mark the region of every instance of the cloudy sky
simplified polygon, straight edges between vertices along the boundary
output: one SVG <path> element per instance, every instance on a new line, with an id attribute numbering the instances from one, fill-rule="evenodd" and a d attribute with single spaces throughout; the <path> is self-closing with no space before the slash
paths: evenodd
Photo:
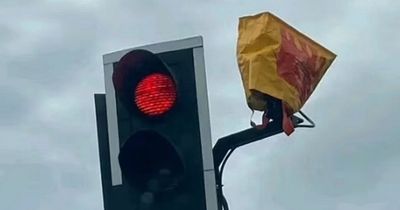
<path id="1" fill-rule="evenodd" d="M 0 5 L 0 182 L 0 209 L 15 210 L 68 210 L 99 210 L 103 209 L 93 97 L 94 92 L 104 92 L 102 54 L 130 47 L 200 35 L 204 36 L 205 54 L 213 141 L 217 138 L 248 127 L 250 112 L 246 105 L 235 56 L 238 17 L 266 11 L 272 12 L 336 53 L 338 57 L 312 96 L 302 109 L 318 124 L 315 129 L 299 129 L 289 137 L 281 135 L 240 148 L 231 157 L 224 174 L 225 192 L 232 210 L 254 209 L 299 210 L 400 210 L 400 137 L 400 118 L 396 111 L 400 104 L 400 75 L 397 64 L 400 47 L 400 2 L 395 0 L 338 0 L 329 2 L 315 0 L 255 1 L 223 0 L 219 1 L 161 0 L 134 1 L 76 0 L 65 1 L 49 0 L 1 0 Z"/>

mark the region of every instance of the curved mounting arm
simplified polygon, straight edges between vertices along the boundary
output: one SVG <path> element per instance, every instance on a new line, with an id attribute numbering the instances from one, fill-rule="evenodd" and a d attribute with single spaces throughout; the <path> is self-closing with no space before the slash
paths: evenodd
<path id="1" fill-rule="evenodd" d="M 265 129 L 251 128 L 223 137 L 217 140 L 217 143 L 213 146 L 214 165 L 215 171 L 218 171 L 219 167 L 229 150 L 251 143 L 260 140 L 283 132 L 282 122 L 277 120 L 269 123 Z M 304 121 L 303 119 L 293 115 L 292 120 L 295 128 L 300 127 L 308 127 L 310 128 L 315 127 L 315 123 L 302 112 L 298 112 L 311 124 L 309 125 L 301 125 Z"/>
<path id="2" fill-rule="evenodd" d="M 223 194 L 222 187 L 222 172 L 225 164 L 227 160 L 234 150 L 239 147 L 243 145 L 247 144 L 269 137 L 283 132 L 282 121 L 278 120 L 274 120 L 269 123 L 267 127 L 263 129 L 257 128 L 250 128 L 227 136 L 220 138 L 214 146 L 213 148 L 214 164 L 216 180 L 217 188 L 218 206 L 218 210 L 229 210 L 228 204 Z M 300 113 L 311 125 L 300 125 L 305 121 L 298 117 L 293 115 L 291 118 L 295 128 L 298 127 L 316 127 L 313 121 L 307 117 L 304 113 L 300 111 Z M 220 169 L 221 162 L 222 165 Z"/>
<path id="3" fill-rule="evenodd" d="M 271 122 L 265 129 L 251 128 L 242 131 L 220 138 L 214 146 L 213 149 L 214 163 L 214 167 L 217 171 L 224 158 L 230 149 L 231 149 L 263 139 L 283 132 L 282 123 L 277 121 L 275 122 Z"/>

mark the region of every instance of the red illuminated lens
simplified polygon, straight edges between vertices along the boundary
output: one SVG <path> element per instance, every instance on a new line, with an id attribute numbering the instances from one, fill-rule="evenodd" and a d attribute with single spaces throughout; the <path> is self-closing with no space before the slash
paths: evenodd
<path id="1" fill-rule="evenodd" d="M 159 116 L 165 113 L 171 109 L 174 104 L 176 100 L 176 91 L 175 84 L 171 77 L 167 75 L 159 73 L 155 73 L 147 76 L 142 80 L 138 84 L 135 90 L 135 102 L 139 110 L 145 114 L 149 116 Z"/>

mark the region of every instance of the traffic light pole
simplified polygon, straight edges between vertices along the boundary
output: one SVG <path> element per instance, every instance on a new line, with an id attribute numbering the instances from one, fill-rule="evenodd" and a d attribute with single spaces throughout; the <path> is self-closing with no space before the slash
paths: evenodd
<path id="1" fill-rule="evenodd" d="M 213 148 L 214 165 L 216 172 L 229 150 L 269 137 L 283 132 L 282 123 L 279 121 L 274 121 L 269 123 L 267 127 L 263 129 L 256 128 L 252 128 L 246 129 L 236 133 L 218 139 L 216 143 Z M 299 126 L 304 120 L 293 115 L 293 120 L 295 127 L 299 127 Z"/>
<path id="2" fill-rule="evenodd" d="M 218 201 L 219 210 L 228 210 L 228 205 L 226 200 L 223 195 L 222 186 L 222 173 L 224 165 L 230 154 L 237 148 L 244 145 L 260 140 L 264 139 L 269 137 L 283 132 L 282 121 L 276 120 L 269 123 L 267 127 L 262 129 L 258 128 L 250 128 L 218 139 L 216 144 L 214 145 L 213 150 L 214 164 L 216 180 Z M 292 115 L 292 120 L 295 127 L 307 127 L 311 128 L 315 126 L 314 122 L 305 115 L 304 113 L 300 112 L 300 113 L 311 125 L 300 125 L 305 121 L 297 116 Z"/>

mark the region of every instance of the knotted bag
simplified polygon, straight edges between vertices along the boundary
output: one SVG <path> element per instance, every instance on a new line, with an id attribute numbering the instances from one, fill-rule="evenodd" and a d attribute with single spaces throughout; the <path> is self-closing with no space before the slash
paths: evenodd
<path id="1" fill-rule="evenodd" d="M 320 81 L 335 58 L 336 55 L 292 27 L 277 17 L 270 13 L 266 12 L 252 16 L 241 17 L 239 20 L 239 32 L 237 44 L 237 59 L 245 92 L 247 103 L 251 110 L 268 111 L 268 105 L 271 98 L 281 100 L 283 114 L 281 114 L 284 132 L 288 135 L 294 131 L 290 116 L 299 111 L 313 92 Z"/>

